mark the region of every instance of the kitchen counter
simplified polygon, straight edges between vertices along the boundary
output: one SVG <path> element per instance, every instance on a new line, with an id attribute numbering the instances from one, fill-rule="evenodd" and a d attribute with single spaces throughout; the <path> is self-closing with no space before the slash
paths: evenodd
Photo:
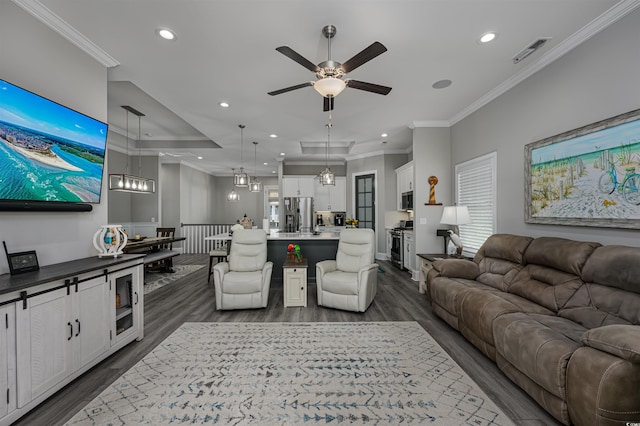
<path id="1" fill-rule="evenodd" d="M 279 233 L 274 233 L 267 236 L 267 240 L 307 240 L 311 239 L 318 240 L 339 240 L 339 232 L 322 232 L 318 233 L 278 232 Z"/>

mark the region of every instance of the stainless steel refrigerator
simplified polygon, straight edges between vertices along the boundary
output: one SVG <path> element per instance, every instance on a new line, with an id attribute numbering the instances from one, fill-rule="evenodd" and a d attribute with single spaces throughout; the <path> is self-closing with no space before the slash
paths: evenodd
<path id="1" fill-rule="evenodd" d="M 284 232 L 313 232 L 313 197 L 284 197 L 284 211 L 285 217 Z"/>

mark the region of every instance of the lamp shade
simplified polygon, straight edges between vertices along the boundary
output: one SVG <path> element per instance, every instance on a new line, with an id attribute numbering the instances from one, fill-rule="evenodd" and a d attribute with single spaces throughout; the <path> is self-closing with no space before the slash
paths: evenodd
<path id="1" fill-rule="evenodd" d="M 446 206 L 444 208 L 440 223 L 442 224 L 455 225 L 460 225 L 467 224 L 472 222 L 469 213 L 467 206 Z"/>
<path id="2" fill-rule="evenodd" d="M 345 89 L 346 85 L 345 81 L 334 77 L 325 77 L 315 82 L 313 88 L 324 97 L 334 97 L 341 93 Z"/>

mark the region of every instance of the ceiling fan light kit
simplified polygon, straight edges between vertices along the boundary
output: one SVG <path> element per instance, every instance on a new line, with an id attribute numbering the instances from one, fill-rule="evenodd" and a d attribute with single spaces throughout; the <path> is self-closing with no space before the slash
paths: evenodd
<path id="1" fill-rule="evenodd" d="M 331 40 L 337 32 L 336 27 L 332 25 L 327 25 L 321 30 L 328 42 L 328 60 L 316 65 L 292 49 L 288 46 L 279 46 L 276 50 L 314 73 L 316 78 L 315 82 L 306 82 L 267 93 L 272 96 L 311 86 L 323 96 L 323 111 L 331 111 L 334 107 L 334 98 L 338 95 L 347 87 L 379 94 L 386 95 L 391 91 L 390 87 L 360 81 L 343 79 L 348 73 L 383 53 L 387 50 L 385 46 L 376 41 L 344 63 L 331 60 Z"/>

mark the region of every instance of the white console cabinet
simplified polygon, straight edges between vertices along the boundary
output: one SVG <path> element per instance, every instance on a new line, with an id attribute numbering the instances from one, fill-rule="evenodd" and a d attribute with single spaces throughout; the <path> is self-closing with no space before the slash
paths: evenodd
<path id="1" fill-rule="evenodd" d="M 3 324 L 0 338 L 0 426 L 10 424 L 93 366 L 126 344 L 143 337 L 142 296 L 143 268 L 141 256 L 130 255 L 120 259 L 106 259 L 90 258 L 42 268 L 38 273 L 12 277 L 0 276 L 0 313 Z M 116 308 L 116 293 L 119 297 L 120 308 Z"/>

